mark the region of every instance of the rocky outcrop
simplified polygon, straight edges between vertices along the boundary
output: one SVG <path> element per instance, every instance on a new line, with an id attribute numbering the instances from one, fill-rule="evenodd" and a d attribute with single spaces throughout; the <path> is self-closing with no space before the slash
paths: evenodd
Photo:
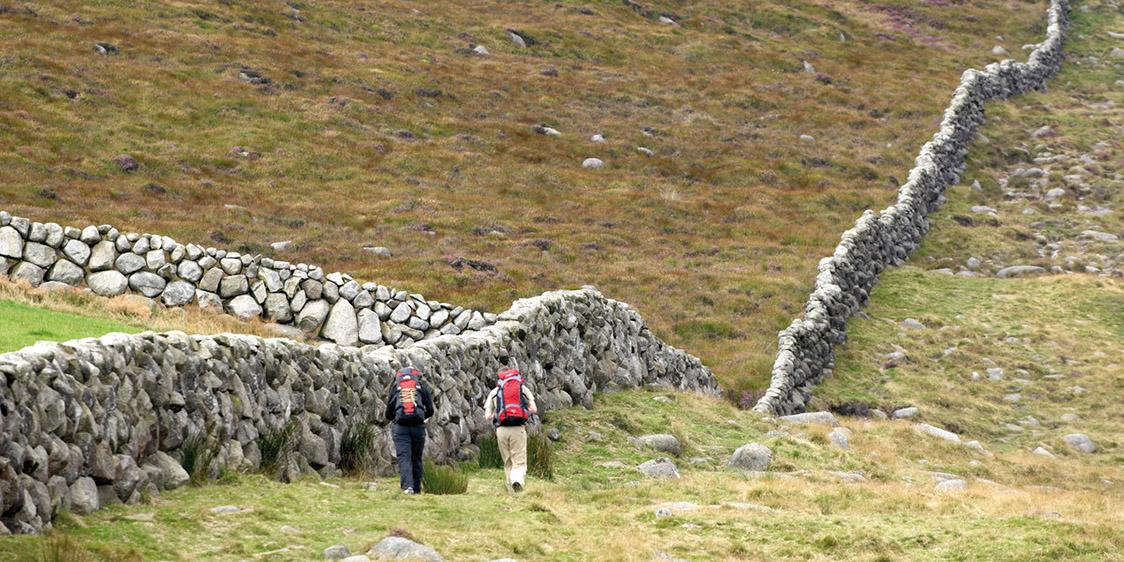
<path id="1" fill-rule="evenodd" d="M 306 335 L 345 345 L 380 344 L 404 347 L 420 340 L 477 329 L 494 323 L 495 315 L 426 299 L 421 295 L 368 282 L 360 284 L 349 275 L 336 272 L 327 274 L 319 267 L 178 242 L 167 236 L 121 232 L 111 226 L 63 227 L 54 223 L 41 223 L 0 211 L 0 275 L 36 286 L 51 282 L 77 288 L 84 286 L 98 296 L 115 297 L 131 291 L 173 308 L 195 304 L 204 308 L 228 313 L 245 321 L 256 318 L 286 327 L 275 330 L 283 334 L 288 326 L 298 326 Z"/>
<path id="2" fill-rule="evenodd" d="M 1046 39 L 1033 50 L 1026 64 L 1008 60 L 988 65 L 983 71 L 969 70 L 965 72 L 944 117 L 939 131 L 923 146 L 906 183 L 900 188 L 897 203 L 879 212 L 866 211 L 851 229 L 845 232 L 833 255 L 820 261 L 814 289 L 804 307 L 804 314 L 779 334 L 779 349 L 771 374 L 770 387 L 753 409 L 774 414 L 789 414 L 803 411 L 814 386 L 831 374 L 834 367 L 834 347 L 845 342 L 845 323 L 865 303 L 880 273 L 889 266 L 900 265 L 919 244 L 929 229 L 928 215 L 938 207 L 945 188 L 956 183 L 963 168 L 969 145 L 983 119 L 984 106 L 987 101 L 1006 98 L 1030 90 L 1041 89 L 1059 67 L 1063 59 L 1062 46 L 1068 21 L 1069 0 L 1050 0 Z"/>
<path id="3" fill-rule="evenodd" d="M 383 425 L 384 399 L 396 369 L 407 364 L 420 370 L 434 394 L 436 413 L 427 428 L 427 453 L 439 460 L 470 455 L 472 438 L 486 429 L 481 406 L 500 366 L 516 366 L 526 375 L 542 409 L 592 405 L 593 392 L 652 385 L 717 395 L 715 376 L 695 358 L 658 340 L 633 308 L 588 288 L 519 300 L 492 325 L 463 335 L 441 335 L 407 347 L 318 345 L 244 335 L 191 336 L 178 332 L 111 335 L 62 343 L 44 343 L 0 356 L 0 520 L 11 533 L 39 532 L 61 508 L 84 513 L 108 503 L 137 501 L 141 492 L 182 485 L 189 478 L 179 464 L 202 440 L 213 454 L 204 471 L 215 474 L 220 466 L 254 470 L 280 441 L 288 444 L 280 469 L 282 475 L 334 474 L 354 430 Z M 387 427 L 382 427 L 370 452 L 370 463 L 382 469 L 392 466 Z"/>

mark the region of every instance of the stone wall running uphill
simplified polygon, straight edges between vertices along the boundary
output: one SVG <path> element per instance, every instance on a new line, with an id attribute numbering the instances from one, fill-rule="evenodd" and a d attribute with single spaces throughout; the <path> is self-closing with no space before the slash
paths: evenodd
<path id="1" fill-rule="evenodd" d="M 264 436 L 287 426 L 293 432 L 292 452 L 279 468 L 282 477 L 336 474 L 346 436 L 359 428 L 375 428 L 377 437 L 369 456 L 375 467 L 388 469 L 391 459 L 386 427 L 380 427 L 386 393 L 397 367 L 411 365 L 420 369 L 434 393 L 437 412 L 427 427 L 427 453 L 439 460 L 470 455 L 472 438 L 486 429 L 480 405 L 501 365 L 518 366 L 526 375 L 544 410 L 592 403 L 593 392 L 653 385 L 718 395 L 716 378 L 698 359 L 667 345 L 653 335 L 635 310 L 588 287 L 516 301 L 494 324 L 465 334 L 436 336 L 401 349 L 390 346 L 349 347 L 326 343 L 316 346 L 290 340 L 241 335 L 190 336 L 182 333 L 116 334 L 62 343 L 44 343 L 0 356 L 0 534 L 39 532 L 61 509 L 83 514 L 114 503 L 138 501 L 142 494 L 185 484 L 188 477 L 180 463 L 197 436 L 207 436 L 216 453 L 206 470 L 259 468 Z"/>
<path id="2" fill-rule="evenodd" d="M 98 295 L 110 298 L 130 292 L 159 301 L 166 306 L 185 306 L 196 302 L 201 308 L 223 311 L 244 320 L 259 318 L 270 323 L 277 334 L 288 337 L 313 336 L 343 345 L 380 344 L 404 347 L 420 340 L 482 328 L 495 322 L 495 315 L 426 299 L 422 296 L 372 283 L 361 284 L 349 275 L 337 272 L 327 274 L 319 267 L 178 242 L 167 236 L 121 232 L 111 226 L 64 227 L 54 223 L 41 223 L 0 211 L 0 275 L 36 286 L 86 288 Z"/>
<path id="3" fill-rule="evenodd" d="M 772 369 L 770 387 L 753 409 L 762 412 L 783 415 L 803 411 L 815 385 L 831 374 L 834 364 L 834 347 L 845 342 L 845 322 L 862 307 L 882 270 L 892 265 L 900 265 L 919 244 L 929 229 L 928 215 L 938 207 L 945 189 L 957 182 L 964 167 L 969 145 L 983 119 L 985 102 L 1045 87 L 1046 81 L 1057 72 L 1063 58 L 1062 48 L 1070 9 L 1068 0 L 1050 0 L 1045 40 L 1034 48 L 1025 64 L 1009 60 L 989 65 L 982 71 L 969 70 L 964 73 L 937 133 L 923 146 L 907 181 L 900 189 L 896 203 L 878 213 L 867 210 L 850 230 L 845 232 L 833 255 L 820 261 L 814 288 L 804 308 L 804 314 L 779 334 L 779 351 Z"/>

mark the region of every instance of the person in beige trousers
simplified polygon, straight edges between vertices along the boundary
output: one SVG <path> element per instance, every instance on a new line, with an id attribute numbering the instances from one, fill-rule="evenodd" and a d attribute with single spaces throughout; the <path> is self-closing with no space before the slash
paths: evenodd
<path id="1" fill-rule="evenodd" d="M 497 439 L 500 452 L 503 459 L 507 486 L 509 490 L 519 492 L 523 490 L 527 468 L 527 433 L 525 425 L 499 425 L 497 407 L 499 400 L 500 387 L 496 387 L 490 392 L 485 401 L 485 420 L 491 422 L 495 425 Z M 538 410 L 534 395 L 527 386 L 523 385 L 521 391 L 526 411 L 532 415 L 537 414 Z"/>

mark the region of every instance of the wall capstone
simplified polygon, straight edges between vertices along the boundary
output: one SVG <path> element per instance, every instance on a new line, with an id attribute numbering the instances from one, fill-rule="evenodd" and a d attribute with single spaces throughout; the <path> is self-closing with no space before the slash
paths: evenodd
<path id="1" fill-rule="evenodd" d="M 754 407 L 755 411 L 777 415 L 786 415 L 803 411 L 814 386 L 830 375 L 834 367 L 834 347 L 845 342 L 845 322 L 862 307 L 882 271 L 889 266 L 902 264 L 930 229 L 928 215 L 936 210 L 946 189 L 957 182 L 964 167 L 969 145 L 983 119 L 985 102 L 995 99 L 1003 99 L 1030 90 L 1044 89 L 1047 80 L 1057 72 L 1063 59 L 1062 49 L 1070 8 L 1068 0 L 1050 0 L 1046 38 L 1031 53 L 1026 64 L 1008 60 L 988 65 L 983 71 L 969 70 L 964 73 L 937 133 L 923 146 L 906 183 L 900 188 L 897 203 L 877 213 L 867 210 L 843 236 L 833 255 L 820 260 L 814 288 L 805 305 L 803 317 L 795 319 L 779 336 L 779 350 L 772 369 L 769 389 Z"/>

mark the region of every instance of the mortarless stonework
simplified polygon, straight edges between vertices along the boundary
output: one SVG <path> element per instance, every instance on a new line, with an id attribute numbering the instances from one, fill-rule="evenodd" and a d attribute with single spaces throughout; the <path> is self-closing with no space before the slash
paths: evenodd
<path id="1" fill-rule="evenodd" d="M 1008 60 L 988 65 L 983 71 L 969 70 L 965 72 L 944 117 L 939 131 L 923 146 L 906 183 L 900 188 L 897 203 L 877 213 L 867 210 L 850 230 L 845 232 L 833 255 L 820 261 L 814 289 L 805 305 L 804 315 L 779 334 L 779 351 L 772 369 L 770 386 L 753 410 L 778 415 L 785 415 L 803 411 L 815 385 L 830 375 L 834 367 L 834 347 L 845 342 L 845 322 L 862 307 L 882 271 L 889 266 L 902 264 L 910 253 L 917 248 L 929 228 L 928 215 L 936 209 L 946 188 L 956 183 L 963 169 L 969 145 L 984 117 L 984 105 L 989 100 L 1006 98 L 1026 91 L 1044 88 L 1047 80 L 1056 73 L 1063 59 L 1062 49 L 1070 8 L 1068 0 L 1050 0 L 1046 38 L 1032 52 L 1026 64 Z"/>
<path id="2" fill-rule="evenodd" d="M 38 223 L 0 210 L 0 275 L 39 286 L 64 288 L 86 286 L 92 293 L 111 298 L 130 291 L 171 307 L 196 304 L 202 308 L 225 312 L 245 320 L 257 317 L 269 323 L 281 337 L 311 336 L 344 345 L 381 344 L 405 347 L 419 340 L 478 329 L 494 323 L 495 315 L 426 299 L 421 295 L 372 283 L 359 283 L 349 275 L 337 272 L 327 274 L 319 267 L 178 242 L 167 236 L 120 232 L 112 226 L 63 227 L 54 223 Z"/>
<path id="3" fill-rule="evenodd" d="M 591 407 L 593 392 L 651 385 L 718 395 L 716 378 L 697 358 L 663 343 L 650 332 L 637 312 L 626 304 L 605 298 L 592 287 L 518 300 L 494 324 L 466 334 L 437 336 L 398 350 L 391 346 L 350 347 L 327 343 L 315 346 L 290 340 L 241 335 L 191 336 L 178 332 L 110 335 L 61 343 L 43 343 L 0 356 L 0 534 L 40 532 L 61 509 L 84 513 L 115 503 L 138 501 L 142 493 L 183 485 L 188 477 L 180 466 L 186 444 L 193 436 L 206 435 L 219 450 L 209 470 L 259 468 L 261 435 L 292 423 L 296 437 L 294 451 L 279 472 L 286 480 L 303 474 L 329 476 L 337 472 L 342 438 L 351 428 L 382 424 L 385 396 L 398 366 L 417 366 L 433 391 L 437 412 L 428 425 L 427 454 L 439 460 L 471 455 L 473 437 L 486 429 L 480 406 L 500 366 L 513 365 L 525 373 L 544 410 L 580 405 Z M 370 460 L 381 470 L 391 467 L 389 428 L 381 427 Z"/>

